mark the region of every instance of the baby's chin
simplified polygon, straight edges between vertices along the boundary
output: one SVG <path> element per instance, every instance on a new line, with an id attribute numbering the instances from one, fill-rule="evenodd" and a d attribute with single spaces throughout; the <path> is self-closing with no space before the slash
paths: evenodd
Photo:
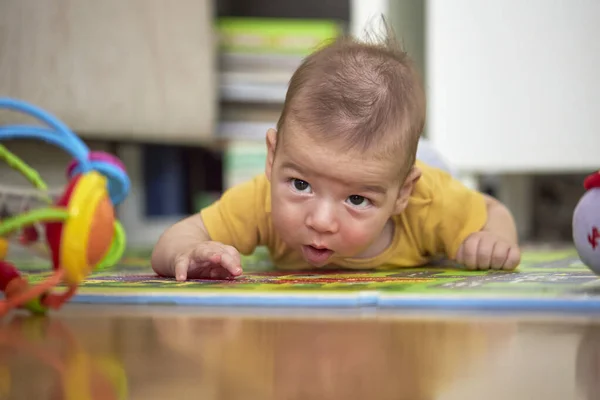
<path id="1" fill-rule="evenodd" d="M 347 247 L 339 249 L 335 252 L 336 258 L 342 258 L 346 259 L 357 258 L 371 258 L 373 255 L 370 254 L 372 249 L 372 243 L 359 243 L 351 247 Z"/>

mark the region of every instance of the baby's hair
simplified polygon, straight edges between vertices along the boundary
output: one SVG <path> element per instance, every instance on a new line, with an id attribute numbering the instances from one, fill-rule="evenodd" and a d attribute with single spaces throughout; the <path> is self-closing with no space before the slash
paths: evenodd
<path id="1" fill-rule="evenodd" d="M 301 127 L 312 135 L 319 135 L 319 139 L 335 141 L 342 145 L 341 151 L 355 149 L 362 152 L 377 149 L 373 156 L 390 157 L 404 160 L 401 167 L 404 174 L 414 164 L 418 142 L 424 126 L 426 113 L 425 96 L 420 77 L 412 61 L 396 39 L 391 28 L 384 22 L 386 34 L 383 39 L 371 43 L 344 36 L 325 44 L 305 59 L 291 78 L 282 113 L 277 125 L 278 137 L 282 140 L 289 122 Z"/>

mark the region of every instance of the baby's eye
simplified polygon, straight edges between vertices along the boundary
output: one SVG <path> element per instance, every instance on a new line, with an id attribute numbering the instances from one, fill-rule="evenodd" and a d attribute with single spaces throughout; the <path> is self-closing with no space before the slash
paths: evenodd
<path id="1" fill-rule="evenodd" d="M 352 205 L 360 208 L 369 206 L 371 204 L 369 200 L 366 198 L 362 196 L 358 195 L 352 195 L 348 197 L 347 201 Z"/>
<path id="2" fill-rule="evenodd" d="M 299 192 L 306 193 L 310 193 L 310 185 L 305 181 L 298 179 L 293 178 L 292 180 L 291 178 L 291 182 L 293 189 Z"/>

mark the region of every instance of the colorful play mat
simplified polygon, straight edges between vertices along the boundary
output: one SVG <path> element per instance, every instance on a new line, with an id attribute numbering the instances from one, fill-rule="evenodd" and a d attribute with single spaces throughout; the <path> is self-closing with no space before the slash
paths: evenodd
<path id="1" fill-rule="evenodd" d="M 116 267 L 93 274 L 81 287 L 77 295 L 72 299 L 73 303 L 132 304 L 157 304 L 221 306 L 287 307 L 291 306 L 314 307 L 362 307 L 395 308 L 479 309 L 577 311 L 600 311 L 600 279 L 581 263 L 573 250 L 532 250 L 524 252 L 521 266 L 515 272 L 487 271 L 466 271 L 460 268 L 444 266 L 436 266 L 377 272 L 328 270 L 293 272 L 276 270 L 271 264 L 265 251 L 260 248 L 254 255 L 243 258 L 244 275 L 234 280 L 193 280 L 181 283 L 157 276 L 150 267 L 148 251 L 129 252 Z M 32 259 L 18 261 L 19 268 L 34 282 L 48 274 L 47 262 Z"/>

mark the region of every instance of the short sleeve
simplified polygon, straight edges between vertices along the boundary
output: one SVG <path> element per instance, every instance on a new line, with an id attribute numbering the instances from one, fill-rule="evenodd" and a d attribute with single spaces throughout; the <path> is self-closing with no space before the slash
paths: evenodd
<path id="1" fill-rule="evenodd" d="M 429 208 L 424 229 L 428 231 L 426 235 L 430 237 L 429 244 L 438 251 L 442 251 L 447 257 L 454 259 L 463 241 L 471 234 L 479 231 L 485 226 L 487 219 L 487 206 L 483 194 L 466 186 L 461 182 L 445 172 L 433 169 L 429 184 L 430 198 Z"/>
<path id="2" fill-rule="evenodd" d="M 258 246 L 263 244 L 268 240 L 267 217 L 267 197 L 269 195 L 267 178 L 257 177 L 249 181 L 233 187 L 225 191 L 219 200 L 200 211 L 204 224 L 211 239 L 234 247 L 241 253 L 247 255 L 252 253 Z"/>

